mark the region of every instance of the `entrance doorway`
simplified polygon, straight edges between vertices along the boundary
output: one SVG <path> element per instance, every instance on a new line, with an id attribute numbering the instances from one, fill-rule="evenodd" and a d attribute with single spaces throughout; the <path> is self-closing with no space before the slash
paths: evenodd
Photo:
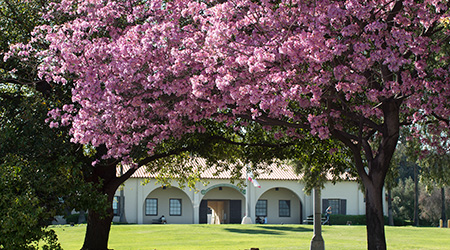
<path id="1" fill-rule="evenodd" d="M 241 212 L 242 206 L 241 208 L 242 203 L 241 200 L 202 200 L 200 205 L 199 218 L 199 223 L 204 224 L 237 224 L 241 223 L 242 217 Z"/>

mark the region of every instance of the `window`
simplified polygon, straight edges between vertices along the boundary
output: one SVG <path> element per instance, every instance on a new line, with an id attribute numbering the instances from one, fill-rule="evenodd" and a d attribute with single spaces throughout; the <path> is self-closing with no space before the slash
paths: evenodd
<path id="1" fill-rule="evenodd" d="M 328 207 L 329 205 L 332 209 L 332 212 L 335 214 L 340 214 L 340 200 L 338 199 L 328 199 Z"/>
<path id="2" fill-rule="evenodd" d="M 119 205 L 120 197 L 118 196 L 114 196 L 112 207 L 113 207 L 113 214 L 116 216 L 120 215 L 119 212 Z"/>
<path id="3" fill-rule="evenodd" d="M 279 200 L 279 217 L 290 217 L 290 200 Z"/>
<path id="4" fill-rule="evenodd" d="M 181 216 L 182 212 L 182 200 L 180 199 L 170 199 L 169 202 L 169 215 L 172 216 Z"/>
<path id="5" fill-rule="evenodd" d="M 256 204 L 255 213 L 256 216 L 259 217 L 267 217 L 267 200 L 258 200 Z"/>
<path id="6" fill-rule="evenodd" d="M 145 214 L 148 216 L 154 216 L 158 215 L 158 199 L 154 198 L 147 198 L 145 204 Z"/>
<path id="7" fill-rule="evenodd" d="M 325 211 L 330 205 L 332 213 L 333 214 L 339 214 L 346 215 L 346 199 L 323 199 L 322 202 L 322 213 L 325 213 Z"/>

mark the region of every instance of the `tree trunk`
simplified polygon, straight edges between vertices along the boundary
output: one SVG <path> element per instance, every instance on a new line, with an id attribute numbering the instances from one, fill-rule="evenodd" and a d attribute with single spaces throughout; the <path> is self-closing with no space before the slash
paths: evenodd
<path id="1" fill-rule="evenodd" d="M 87 227 L 86 231 L 85 238 L 82 250 L 107 250 L 108 246 L 109 234 L 113 217 L 112 211 L 108 212 L 107 216 L 97 213 L 93 211 L 89 211 Z"/>
<path id="2" fill-rule="evenodd" d="M 403 100 L 394 98 L 389 98 L 382 101 L 381 107 L 383 112 L 384 122 L 379 126 L 370 125 L 374 130 L 367 136 L 362 135 L 365 133 L 363 123 L 366 118 L 361 118 L 360 122 L 358 135 L 353 135 L 337 130 L 330 130 L 333 136 L 349 147 L 353 155 L 356 169 L 365 187 L 366 201 L 366 212 L 367 228 L 368 250 L 386 250 L 386 246 L 382 195 L 385 178 L 399 138 L 400 122 L 400 106 Z M 387 80 L 392 80 L 392 74 L 387 68 L 383 66 L 383 77 Z M 373 147 L 378 144 L 369 141 L 378 132 L 381 137 L 376 151 Z"/>
<path id="3" fill-rule="evenodd" d="M 415 195 L 414 202 L 414 224 L 415 226 L 419 226 L 419 197 L 418 178 L 418 167 L 416 163 L 414 166 L 414 177 L 415 187 L 414 191 Z"/>
<path id="4" fill-rule="evenodd" d="M 107 207 L 106 211 L 97 211 L 91 208 L 88 212 L 88 217 L 85 238 L 82 250 L 107 250 L 110 230 L 112 221 L 114 216 L 112 206 L 115 192 L 121 183 L 121 182 L 116 176 L 116 163 L 96 166 L 89 180 L 87 180 L 101 185 L 98 190 L 102 194 L 107 195 Z"/>
<path id="5" fill-rule="evenodd" d="M 120 191 L 119 209 L 120 217 L 120 223 L 126 223 L 127 221 L 126 222 L 124 207 L 125 209 L 125 200 L 123 187 Z M 120 169 L 120 176 L 123 176 L 123 167 L 121 164 Z"/>
<path id="6" fill-rule="evenodd" d="M 449 226 L 445 224 L 447 224 L 445 206 L 445 188 L 443 187 L 441 187 L 441 218 L 443 221 L 443 226 L 445 227 Z"/>
<path id="7" fill-rule="evenodd" d="M 140 167 L 154 160 L 180 153 L 187 150 L 184 148 L 180 148 L 165 153 L 153 155 L 141 160 L 136 168 L 131 168 L 125 173 L 121 170 L 120 177 L 116 177 L 116 167 L 119 162 L 118 160 L 108 160 L 96 165 L 94 168 L 92 173 L 86 181 L 98 184 L 98 191 L 102 194 L 107 195 L 107 207 L 106 212 L 100 212 L 90 209 L 88 215 L 87 229 L 86 230 L 85 239 L 82 250 L 107 250 L 110 230 L 112 221 L 114 216 L 112 206 L 114 198 L 114 195 L 118 187 L 125 181 Z M 106 154 L 106 147 L 103 145 L 97 149 L 96 159 L 101 159 L 101 156 Z M 123 206 L 121 207 L 121 213 L 123 213 Z M 124 199 L 121 199 L 121 203 L 123 204 Z"/>
<path id="8" fill-rule="evenodd" d="M 367 228 L 368 250 L 386 250 L 386 242 L 385 237 L 384 222 L 382 196 L 382 185 L 374 185 L 371 183 L 365 183 L 366 195 L 366 217 L 367 223 L 366 230 Z"/>
<path id="9" fill-rule="evenodd" d="M 392 205 L 392 198 L 391 189 L 388 189 L 388 198 L 387 196 L 388 202 L 388 220 L 389 226 L 394 226 L 393 212 Z"/>

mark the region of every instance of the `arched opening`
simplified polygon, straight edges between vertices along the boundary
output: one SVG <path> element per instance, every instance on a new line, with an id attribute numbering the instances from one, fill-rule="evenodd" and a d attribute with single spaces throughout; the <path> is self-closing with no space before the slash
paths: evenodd
<path id="1" fill-rule="evenodd" d="M 265 221 L 270 224 L 301 224 L 303 220 L 302 212 L 303 208 L 301 200 L 294 192 L 286 188 L 277 187 L 268 190 L 261 195 L 258 200 L 254 209 L 255 212 L 256 222 L 259 218 L 261 221 Z"/>
<path id="2" fill-rule="evenodd" d="M 164 215 L 168 223 L 173 224 L 189 224 L 193 223 L 193 207 L 191 199 L 187 196 L 185 192 L 178 188 L 174 187 L 161 187 L 150 192 L 144 201 L 144 210 L 144 223 L 150 224 L 153 223 L 158 223 L 159 218 Z"/>
<path id="3" fill-rule="evenodd" d="M 243 206 L 245 198 L 242 193 L 238 191 L 238 188 L 230 187 L 226 185 L 222 186 L 217 186 L 213 188 L 208 190 L 205 194 L 200 204 L 199 217 L 199 223 L 218 224 L 234 224 L 241 223 L 243 211 Z"/>

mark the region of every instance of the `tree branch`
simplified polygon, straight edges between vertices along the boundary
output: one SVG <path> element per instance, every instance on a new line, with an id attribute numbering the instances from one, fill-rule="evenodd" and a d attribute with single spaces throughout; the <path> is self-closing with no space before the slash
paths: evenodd
<path id="1" fill-rule="evenodd" d="M 352 140 L 356 140 L 356 142 L 358 138 L 345 132 L 334 129 L 335 130 L 331 130 L 331 134 L 337 139 L 344 143 L 352 151 L 354 158 L 355 164 L 358 174 L 361 178 L 363 182 L 370 181 L 371 181 L 364 168 L 363 160 L 360 153 L 361 147 L 361 146 L 362 145 L 353 143 Z"/>
<path id="2" fill-rule="evenodd" d="M 215 135 L 216 136 L 212 136 L 211 139 L 219 140 L 232 145 L 244 146 L 259 147 L 279 148 L 282 148 L 292 146 L 298 144 L 296 143 L 282 143 L 278 144 L 268 143 L 252 143 L 236 142 L 229 139 L 221 136 Z"/>
<path id="3" fill-rule="evenodd" d="M 186 147 L 184 148 L 179 148 L 169 151 L 165 153 L 156 154 L 145 158 L 142 160 L 138 162 L 137 167 L 128 169 L 126 173 L 125 172 L 122 176 L 115 178 L 114 182 L 117 187 L 127 180 L 128 179 L 141 167 L 153 161 L 170 156 L 179 154 L 183 152 L 189 151 L 190 147 Z"/>
<path id="4" fill-rule="evenodd" d="M 432 112 L 432 116 L 439 120 L 439 121 L 443 121 L 444 122 L 448 125 L 450 125 L 450 120 L 445 118 L 441 116 L 440 116 L 434 112 Z"/>
<path id="5" fill-rule="evenodd" d="M 34 82 L 30 81 L 20 81 L 16 79 L 0 79 L 0 83 L 6 83 L 15 84 L 23 86 L 35 86 L 35 89 L 39 92 L 41 92 L 44 96 L 48 96 L 50 94 L 52 87 L 49 83 L 43 80 L 38 81 Z"/>
<path id="6" fill-rule="evenodd" d="M 403 1 L 397 1 L 392 9 L 389 13 L 386 20 L 386 24 L 388 25 L 388 30 L 390 31 L 394 25 L 394 21 L 393 20 L 396 15 L 400 12 L 403 7 Z"/>
<path id="7" fill-rule="evenodd" d="M 275 126 L 284 126 L 293 128 L 310 129 L 310 128 L 307 124 L 293 123 L 288 122 L 266 116 L 261 116 L 254 118 L 251 115 L 247 114 L 241 114 L 243 115 L 238 115 L 239 118 L 241 118 L 254 121 L 262 125 Z"/>

